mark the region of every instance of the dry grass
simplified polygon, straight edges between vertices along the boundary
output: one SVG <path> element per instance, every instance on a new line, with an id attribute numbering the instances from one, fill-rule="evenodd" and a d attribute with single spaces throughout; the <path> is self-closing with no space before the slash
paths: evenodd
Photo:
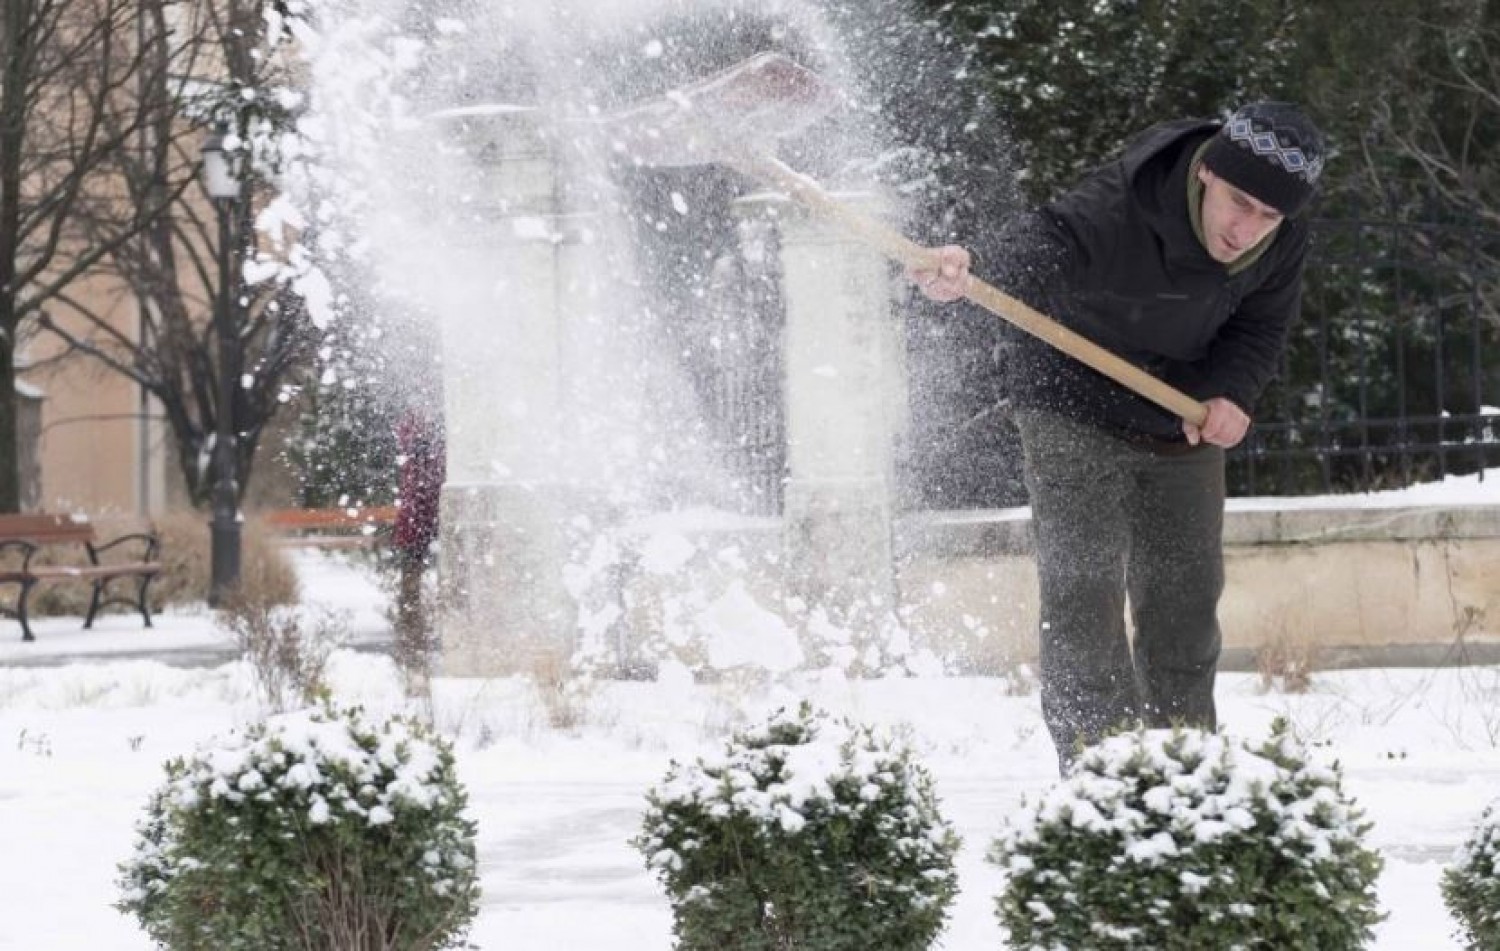
<path id="1" fill-rule="evenodd" d="M 209 589 L 211 566 L 211 548 L 208 518 L 203 512 L 188 511 L 170 513 L 156 520 L 156 527 L 162 542 L 163 573 L 152 585 L 161 604 L 178 604 L 204 600 Z M 241 575 L 238 593 L 241 599 L 263 605 L 289 605 L 298 602 L 300 593 L 294 569 L 274 539 L 255 518 L 243 522 L 241 536 Z"/>
<path id="2" fill-rule="evenodd" d="M 573 660 L 563 652 L 543 649 L 533 653 L 527 673 L 547 717 L 548 724 L 552 729 L 568 731 L 577 729 L 589 722 L 593 705 L 597 692 L 597 683 L 587 671 L 578 669 Z"/>
<path id="3" fill-rule="evenodd" d="M 245 660 L 249 663 L 263 701 L 270 711 L 280 712 L 314 704 L 327 695 L 326 675 L 329 656 L 347 640 L 347 633 L 341 622 L 331 615 L 320 617 L 305 626 L 302 613 L 295 608 L 250 597 L 242 590 L 228 600 L 220 614 L 223 623 L 233 634 Z"/>
<path id="4" fill-rule="evenodd" d="M 1298 640 L 1282 635 L 1274 637 L 1262 645 L 1257 652 L 1256 661 L 1262 691 L 1298 694 L 1305 693 L 1311 688 L 1314 671 L 1318 668 L 1318 648 L 1306 640 Z"/>

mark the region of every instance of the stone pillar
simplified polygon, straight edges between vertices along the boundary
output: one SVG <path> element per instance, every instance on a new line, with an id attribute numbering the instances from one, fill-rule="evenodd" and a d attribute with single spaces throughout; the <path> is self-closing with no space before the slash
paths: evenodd
<path id="1" fill-rule="evenodd" d="M 565 208 L 553 150 L 531 112 L 518 110 L 487 120 L 478 152 L 486 155 L 475 190 L 478 201 L 454 227 L 470 236 L 466 247 L 449 252 L 467 260 L 447 262 L 445 273 L 469 275 L 443 306 L 444 402 L 448 458 L 441 507 L 441 603 L 438 625 L 445 674 L 460 676 L 493 676 L 559 663 L 572 652 L 577 612 L 564 584 L 570 490 L 562 483 L 565 430 L 566 326 L 571 308 L 588 305 L 592 292 L 574 277 L 590 271 L 582 217 Z"/>
<path id="2" fill-rule="evenodd" d="M 894 606 L 892 547 L 894 439 L 905 416 L 905 387 L 900 328 L 892 307 L 892 279 L 888 262 L 835 225 L 794 205 L 780 204 L 771 209 L 779 224 L 785 322 L 785 386 L 789 473 L 784 502 L 784 540 L 788 592 L 858 638 L 878 632 Z"/>

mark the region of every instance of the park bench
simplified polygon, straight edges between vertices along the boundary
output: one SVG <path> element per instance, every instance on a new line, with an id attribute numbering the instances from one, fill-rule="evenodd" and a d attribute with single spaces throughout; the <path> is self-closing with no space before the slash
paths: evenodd
<path id="1" fill-rule="evenodd" d="M 153 626 L 146 593 L 150 583 L 163 568 L 157 559 L 159 540 L 154 533 L 126 534 L 97 545 L 94 526 L 85 519 L 61 514 L 0 514 L 0 586 L 16 585 L 20 589 L 13 609 L 0 608 L 20 622 L 23 642 L 35 640 L 28 617 L 29 596 L 38 586 L 72 582 L 92 585 L 90 603 L 83 627 L 88 629 L 101 608 L 115 603 L 139 610 L 147 628 Z M 46 564 L 40 560 L 41 553 L 67 551 L 69 546 L 80 546 L 87 557 L 87 564 Z M 135 580 L 137 587 L 133 598 L 109 596 L 111 583 L 121 579 Z M 101 558 L 107 551 L 132 543 L 141 545 L 137 558 L 126 558 L 123 553 Z"/>
<path id="2" fill-rule="evenodd" d="M 379 530 L 390 528 L 395 522 L 397 511 L 396 506 L 366 506 L 359 507 L 316 509 L 288 509 L 272 510 L 261 513 L 260 520 L 266 528 L 289 544 L 323 547 L 362 546 L 376 544 L 383 540 Z"/>

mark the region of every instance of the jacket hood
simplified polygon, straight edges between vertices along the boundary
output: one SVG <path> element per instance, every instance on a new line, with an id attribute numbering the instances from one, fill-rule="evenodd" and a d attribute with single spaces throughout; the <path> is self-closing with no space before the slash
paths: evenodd
<path id="1" fill-rule="evenodd" d="M 1159 124 L 1144 131 L 1127 145 L 1121 157 L 1127 177 L 1135 181 L 1146 165 L 1168 152 L 1175 153 L 1190 141 L 1195 145 L 1217 132 L 1222 125 L 1214 120 L 1194 119 L 1182 119 Z"/>
<path id="2" fill-rule="evenodd" d="M 1121 169 L 1145 220 L 1161 242 L 1164 256 L 1172 268 L 1224 267 L 1211 257 L 1194 231 L 1188 207 L 1187 177 L 1196 148 L 1218 131 L 1219 123 L 1207 120 L 1188 119 L 1164 123 L 1148 129 L 1129 144 L 1121 157 Z"/>

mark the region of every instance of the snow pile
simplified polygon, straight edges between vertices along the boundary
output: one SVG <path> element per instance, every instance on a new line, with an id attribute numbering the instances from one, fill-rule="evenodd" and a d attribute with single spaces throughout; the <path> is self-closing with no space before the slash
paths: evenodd
<path id="1" fill-rule="evenodd" d="M 430 948 L 460 941 L 477 908 L 478 893 L 473 824 L 463 816 L 467 798 L 455 775 L 451 748 L 418 723 L 393 717 L 375 728 L 364 723 L 358 709 L 340 713 L 317 709 L 272 716 L 245 731 L 167 764 L 167 781 L 151 798 L 132 858 L 121 867 L 122 910 L 134 914 L 152 937 L 166 946 L 271 947 L 286 933 L 322 935 L 313 945 L 334 946 L 343 930 L 376 925 L 382 933 L 435 937 Z"/>
<path id="2" fill-rule="evenodd" d="M 1353 948 L 1362 946 L 1378 921 L 1374 888 L 1382 861 L 1362 843 L 1368 828 L 1359 809 L 1343 794 L 1339 770 L 1310 762 L 1283 722 L 1275 723 L 1268 741 L 1256 747 L 1220 734 L 1191 730 L 1144 730 L 1117 735 L 1082 753 L 1072 774 L 1009 822 L 989 856 L 1009 877 L 997 911 L 1017 947 L 1294 947 Z"/>
<path id="3" fill-rule="evenodd" d="M 791 671 L 802 665 L 805 658 L 796 634 L 781 617 L 761 606 L 749 592 L 742 581 L 736 579 L 730 583 L 728 590 L 702 611 L 697 620 L 706 637 L 709 665 L 720 670 L 746 666 L 762 667 L 773 672 Z"/>
<path id="4" fill-rule="evenodd" d="M 903 743 L 849 723 L 836 723 L 804 704 L 797 713 L 779 712 L 761 726 L 736 734 L 719 754 L 701 757 L 689 768 L 673 763 L 664 781 L 648 794 L 649 808 L 635 844 L 664 883 L 673 904 L 674 930 L 682 947 L 744 946 L 745 935 L 759 935 L 769 947 L 870 948 L 925 948 L 942 927 L 958 884 L 953 862 L 959 839 L 939 814 L 930 778 Z"/>

